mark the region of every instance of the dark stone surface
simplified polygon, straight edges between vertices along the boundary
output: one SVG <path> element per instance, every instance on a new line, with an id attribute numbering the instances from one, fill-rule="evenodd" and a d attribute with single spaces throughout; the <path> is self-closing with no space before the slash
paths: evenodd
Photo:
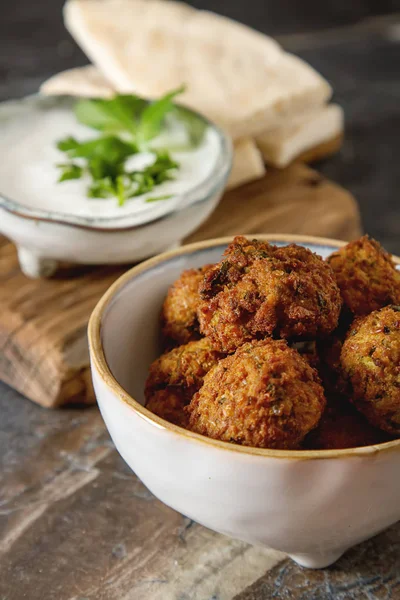
<path id="1" fill-rule="evenodd" d="M 312 571 L 300 567 L 291 561 L 285 561 L 275 567 L 246 590 L 236 596 L 233 600 L 264 600 L 276 598 L 284 600 L 398 600 L 400 596 L 400 526 L 398 525 L 371 540 L 349 551 L 334 565 L 324 570 Z"/>
<path id="2" fill-rule="evenodd" d="M 0 600 L 191 600 L 270 600 L 275 597 L 285 600 L 400 600 L 400 523 L 372 539 L 350 550 L 333 567 L 318 571 L 304 569 L 285 558 L 269 571 L 262 551 L 230 539 L 195 524 L 158 501 L 131 471 L 114 450 L 97 408 L 51 411 L 37 407 L 0 382 Z M 233 571 L 241 574 L 232 590 Z"/>
<path id="3" fill-rule="evenodd" d="M 14 515 L 29 509 L 34 511 L 43 499 L 43 490 L 52 489 L 54 505 L 30 526 L 6 559 L 0 558 L 0 599 L 7 600 L 26 598 L 57 599 L 84 596 L 91 567 L 97 579 L 116 561 L 123 561 L 128 551 L 134 560 L 136 553 L 134 540 L 127 533 L 130 527 L 140 527 L 140 519 L 123 509 L 130 494 L 141 499 L 142 505 L 154 501 L 140 483 L 129 475 L 111 447 L 96 409 L 50 412 L 35 406 L 0 382 L 0 536 L 11 528 Z M 380 16 L 400 10 L 400 0 L 351 1 L 341 0 L 323 2 L 287 0 L 273 1 L 196 0 L 193 4 L 232 16 L 268 33 L 279 36 L 285 47 L 303 57 L 323 73 L 333 84 L 336 98 L 345 108 L 347 125 L 345 144 L 340 154 L 319 166 L 324 173 L 349 189 L 359 201 L 366 230 L 385 244 L 389 250 L 400 253 L 400 171 L 397 146 L 400 129 L 400 18 Z M 272 598 L 300 600 L 393 600 L 400 599 L 400 524 L 350 551 L 335 566 L 323 571 L 308 571 L 287 560 L 270 571 L 249 588 L 236 596 L 237 600 L 266 600 Z M 0 21 L 0 98 L 5 99 L 35 92 L 42 81 L 55 72 L 88 62 L 63 28 L 61 16 L 62 0 L 17 0 L 2 7 Z M 163 528 L 166 519 L 174 519 L 170 511 L 155 501 L 145 520 L 150 535 L 156 536 L 157 527 Z M 51 478 L 65 485 L 64 472 L 71 489 L 78 489 L 79 499 L 71 491 L 71 500 L 58 497 Z M 165 529 L 164 541 L 168 553 L 181 523 L 178 517 L 173 529 Z M 101 467 L 100 496 L 89 475 L 98 463 Z M 88 591 L 87 597 L 99 599 L 115 597 L 103 590 Z M 94 544 L 99 558 L 94 568 L 88 560 Z M 110 540 L 99 534 L 106 523 L 110 523 Z M 151 592 L 133 593 L 129 598 L 151 598 Z M 76 583 L 68 596 L 62 590 L 71 584 L 71 572 Z M 38 555 L 43 557 L 43 576 L 40 571 Z M 68 551 L 74 544 L 77 552 L 72 558 Z M 113 498 L 106 491 L 111 489 L 117 490 Z M 118 505 L 121 509 L 121 520 L 116 517 Z M 48 548 L 58 552 L 49 555 Z"/>

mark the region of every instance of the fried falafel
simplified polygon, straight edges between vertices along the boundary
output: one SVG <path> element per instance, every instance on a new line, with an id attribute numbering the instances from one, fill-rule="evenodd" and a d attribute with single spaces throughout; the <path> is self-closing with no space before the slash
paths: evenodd
<path id="1" fill-rule="evenodd" d="M 328 398 L 327 407 L 318 426 L 306 436 L 303 445 L 303 449 L 318 450 L 324 450 L 353 448 L 382 443 L 391 439 L 388 434 L 370 424 L 366 418 L 349 403 L 346 399 L 335 396 L 335 398 Z"/>
<path id="2" fill-rule="evenodd" d="M 298 448 L 306 434 L 317 426 L 325 407 L 326 400 L 317 373 L 297 351 L 289 347 L 285 341 L 267 339 L 245 343 L 232 355 L 218 362 L 205 376 L 203 385 L 193 398 L 186 410 L 190 415 L 189 429 L 215 439 L 259 448 L 292 449 Z"/>
<path id="3" fill-rule="evenodd" d="M 371 424 L 384 430 L 393 435 L 400 436 L 400 306 L 387 306 L 364 317 L 358 317 L 353 323 L 343 345 L 340 358 L 342 368 L 351 385 L 351 400 L 358 410 L 364 414 Z"/>
<path id="4" fill-rule="evenodd" d="M 279 248 L 268 243 L 237 236 L 228 247 L 221 262 L 209 269 L 200 286 L 201 301 L 197 310 L 201 332 L 211 339 L 216 349 L 223 352 L 232 352 L 246 341 L 272 336 L 285 338 L 310 339 L 328 334 L 337 327 L 341 306 L 340 292 L 331 269 L 320 257 L 304 247 L 293 244 Z"/>
<path id="5" fill-rule="evenodd" d="M 351 242 L 329 256 L 327 260 L 333 270 L 343 298 L 344 304 L 350 312 L 356 315 L 364 315 L 390 304 L 400 304 L 400 274 L 395 265 L 390 254 L 386 252 L 378 242 L 366 235 L 355 241 Z"/>
<path id="6" fill-rule="evenodd" d="M 186 426 L 187 416 L 183 409 L 191 400 L 195 392 L 201 387 L 204 377 L 209 370 L 223 355 L 213 350 L 210 342 L 206 337 L 175 348 L 162 355 L 152 363 L 146 383 L 145 389 L 146 407 L 151 411 L 166 420 L 181 426 Z"/>
<path id="7" fill-rule="evenodd" d="M 206 265 L 200 268 L 185 270 L 169 289 L 162 308 L 161 317 L 162 332 L 165 348 L 169 348 L 202 338 L 199 329 L 199 325 L 197 315 L 197 308 L 200 300 L 199 293 L 199 286 L 205 274 L 211 265 Z"/>

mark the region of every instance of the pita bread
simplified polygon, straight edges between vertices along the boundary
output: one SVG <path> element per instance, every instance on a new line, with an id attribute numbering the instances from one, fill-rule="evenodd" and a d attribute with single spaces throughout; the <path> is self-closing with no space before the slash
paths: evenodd
<path id="1" fill-rule="evenodd" d="M 165 0 L 68 0 L 64 9 L 65 22 L 68 29 L 91 60 L 104 74 L 119 93 L 136 93 L 145 97 L 157 97 L 185 83 L 188 88 L 180 99 L 182 103 L 204 114 L 224 128 L 235 138 L 252 135 L 273 126 L 275 119 L 297 113 L 308 107 L 320 105 L 331 96 L 330 85 L 312 68 L 300 59 L 284 52 L 274 40 L 241 24 L 210 12 L 196 10 L 183 3 Z"/>
<path id="2" fill-rule="evenodd" d="M 256 137 L 256 141 L 261 151 L 266 163 L 272 166 L 283 168 L 308 151 L 324 144 L 328 152 L 330 145 L 325 142 L 338 139 L 340 147 L 340 139 L 343 133 L 344 123 L 343 109 L 338 104 L 332 104 L 323 107 L 316 111 L 301 115 L 289 121 L 283 126 L 278 127 Z"/>
<path id="3" fill-rule="evenodd" d="M 92 65 L 88 65 L 84 67 L 70 69 L 59 73 L 46 80 L 40 87 L 40 92 L 44 95 L 68 95 L 84 97 L 110 97 L 114 95 L 115 91 L 111 85 L 97 68 Z"/>
<path id="4" fill-rule="evenodd" d="M 319 161 L 335 154 L 341 149 L 343 142 L 344 138 L 344 134 L 342 133 L 305 151 L 300 154 L 295 158 L 294 162 L 299 163 L 297 162 L 309 163 L 311 164 L 317 161 Z"/>
<path id="5" fill-rule="evenodd" d="M 232 169 L 228 180 L 227 187 L 229 189 L 240 186 L 245 183 L 262 177 L 266 171 L 262 156 L 255 142 L 252 138 L 243 138 L 236 141 L 234 145 L 234 153 Z"/>

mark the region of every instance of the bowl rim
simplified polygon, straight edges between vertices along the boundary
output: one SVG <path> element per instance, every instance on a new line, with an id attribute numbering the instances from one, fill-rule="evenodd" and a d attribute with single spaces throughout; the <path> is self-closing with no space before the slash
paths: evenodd
<path id="1" fill-rule="evenodd" d="M 220 146 L 217 158 L 210 174 L 198 184 L 179 195 L 180 200 L 178 206 L 154 216 L 150 213 L 145 220 L 138 223 L 129 224 L 129 220 L 133 218 L 133 214 L 129 214 L 113 217 L 89 216 L 70 215 L 54 210 L 36 209 L 25 205 L 17 200 L 8 197 L 0 191 L 0 208 L 19 218 L 62 225 L 80 229 L 103 232 L 129 231 L 139 229 L 172 216 L 188 208 L 206 202 L 220 191 L 224 189 L 233 165 L 233 145 L 231 139 L 221 128 L 199 112 L 177 103 L 179 108 L 198 117 L 211 129 L 216 133 Z M 45 110 L 47 106 L 51 107 L 76 102 L 81 98 L 69 95 L 46 96 L 36 93 L 20 98 L 12 99 L 0 102 L 0 119 L 4 118 L 1 113 L 14 110 L 17 116 L 20 111 L 24 112 L 26 106 L 37 104 L 41 110 Z"/>
<path id="2" fill-rule="evenodd" d="M 160 254 L 135 266 L 119 277 L 102 296 L 91 314 L 88 326 L 88 337 L 92 366 L 97 372 L 110 392 L 142 418 L 153 425 L 196 443 L 200 443 L 227 451 L 253 456 L 263 456 L 269 458 L 278 458 L 304 460 L 360 457 L 395 450 L 400 450 L 400 438 L 395 440 L 375 445 L 342 449 L 326 450 L 283 450 L 243 446 L 213 439 L 180 427 L 166 421 L 153 413 L 143 406 L 136 400 L 121 386 L 113 375 L 106 360 L 101 335 L 103 317 L 108 307 L 119 292 L 126 284 L 140 274 L 174 257 L 193 253 L 216 246 L 228 245 L 235 235 L 192 243 Z M 331 246 L 333 251 L 339 247 L 345 246 L 348 242 L 329 238 L 292 234 L 247 234 L 247 236 L 265 241 Z M 394 261 L 400 265 L 400 258 L 393 255 Z"/>

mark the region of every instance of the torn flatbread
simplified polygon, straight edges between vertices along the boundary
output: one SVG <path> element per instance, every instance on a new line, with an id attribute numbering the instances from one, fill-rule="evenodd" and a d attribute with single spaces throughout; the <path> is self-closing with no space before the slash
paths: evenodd
<path id="1" fill-rule="evenodd" d="M 51 77 L 40 85 L 40 93 L 44 95 L 68 95 L 84 97 L 111 97 L 116 93 L 113 87 L 96 67 L 92 65 L 70 69 L 59 73 Z"/>
<path id="2" fill-rule="evenodd" d="M 308 161 L 315 157 L 321 158 L 338 149 L 344 129 L 344 117 L 343 110 L 338 104 L 330 104 L 287 121 L 286 125 L 282 125 L 263 134 L 256 136 L 256 141 L 263 155 L 265 162 L 270 165 L 281 168 L 286 166 L 301 156 L 304 161 L 307 153 Z M 319 147 L 320 151 L 312 152 Z"/>
<path id="3" fill-rule="evenodd" d="M 252 138 L 243 138 L 236 141 L 234 145 L 234 151 L 232 169 L 227 184 L 227 188 L 230 189 L 251 181 L 262 177 L 266 171 L 262 155 L 255 142 Z"/>
<path id="4" fill-rule="evenodd" d="M 165 0 L 68 0 L 64 9 L 65 22 L 68 29 L 91 60 L 102 72 L 119 93 L 134 93 L 153 99 L 185 83 L 188 87 L 180 99 L 182 103 L 204 114 L 224 128 L 235 138 L 253 135 L 274 125 L 275 119 L 295 114 L 309 107 L 321 105 L 331 96 L 331 87 L 313 68 L 300 59 L 284 52 L 274 40 L 241 24 L 210 12 L 197 10 L 183 3 Z"/>

